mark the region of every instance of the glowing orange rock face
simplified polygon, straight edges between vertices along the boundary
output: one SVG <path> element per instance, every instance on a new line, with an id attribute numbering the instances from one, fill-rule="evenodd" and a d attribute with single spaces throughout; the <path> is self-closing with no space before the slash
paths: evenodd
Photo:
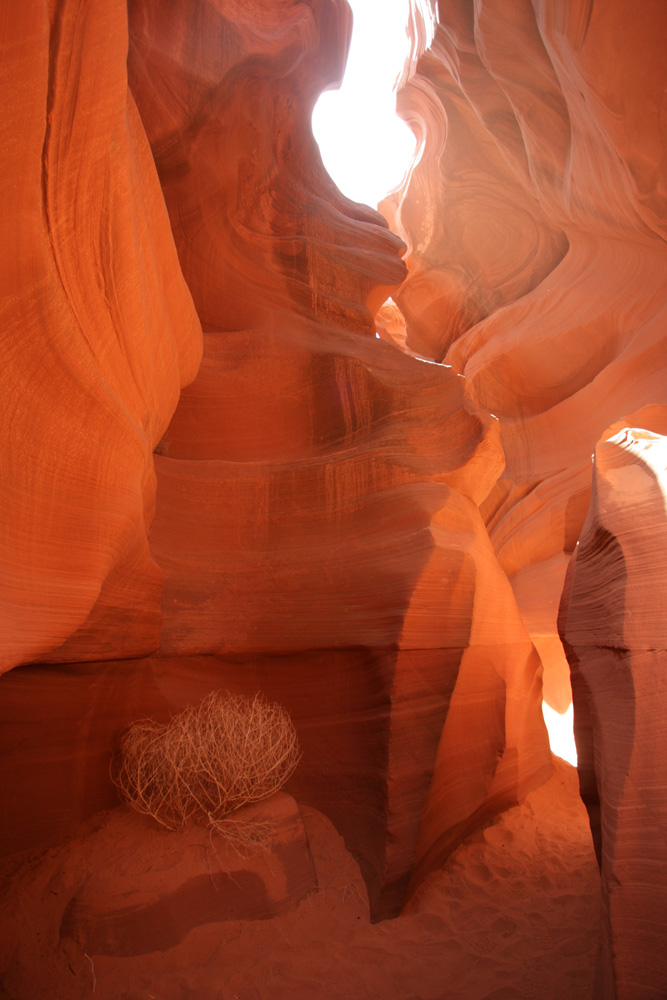
<path id="1" fill-rule="evenodd" d="M 281 309 L 373 335 L 374 330 L 366 299 L 375 309 L 406 272 L 397 255 L 401 243 L 374 211 L 344 199 L 324 170 L 309 119 L 319 92 L 341 80 L 351 27 L 351 12 L 345 0 L 319 0 L 313 3 L 174 2 L 167 21 L 161 2 L 130 3 L 131 45 L 129 64 L 130 79 L 158 167 L 183 270 L 206 330 L 239 330 L 258 327 Z"/>
<path id="2" fill-rule="evenodd" d="M 408 348 L 446 362 L 465 375 L 470 398 L 499 418 L 506 470 L 482 508 L 500 563 L 510 578 L 526 624 L 545 661 L 545 696 L 561 712 L 568 704 L 567 671 L 554 621 L 565 571 L 588 507 L 592 451 L 605 428 L 618 421 L 634 423 L 633 412 L 667 399 L 666 344 L 667 263 L 664 240 L 665 159 L 659 107 L 664 88 L 665 63 L 655 35 L 666 23 L 662 4 L 650 4 L 631 22 L 620 0 L 601 5 L 516 2 L 443 0 L 434 44 L 399 97 L 399 108 L 426 145 L 407 189 L 389 198 L 382 208 L 408 243 L 408 277 L 395 297 L 406 318 Z"/>
<path id="3" fill-rule="evenodd" d="M 147 653 L 158 647 L 160 620 L 160 575 L 148 549 L 148 531 L 156 498 L 152 453 L 175 407 L 181 385 L 196 374 L 201 350 L 201 332 L 188 290 L 182 278 L 150 149 L 126 80 L 126 5 L 111 1 L 84 8 L 75 3 L 60 2 L 49 20 L 49 4 L 17 5 L 3 21 L 2 95 L 5 136 L 2 145 L 2 255 L 0 269 L 3 309 L 2 472 L 0 476 L 4 530 L 0 559 L 2 563 L 1 661 L 3 669 L 47 654 L 52 659 Z"/>
<path id="4" fill-rule="evenodd" d="M 85 661 L 85 666 L 34 668 L 36 679 L 53 670 L 71 701 L 88 705 L 85 724 L 70 727 L 58 712 L 47 735 L 62 753 L 33 780 L 57 798 L 62 814 L 41 820 L 27 801 L 15 823 L 40 844 L 68 832 L 68 824 L 110 801 L 105 770 L 115 730 L 137 714 L 166 714 L 218 687 L 252 693 L 259 689 L 285 706 L 295 721 L 305 751 L 292 791 L 330 815 L 360 859 L 375 916 L 397 913 L 409 884 L 419 883 L 472 828 L 518 799 L 549 775 L 550 759 L 540 711 L 540 665 L 479 511 L 504 469 L 498 421 L 467 395 L 462 378 L 445 366 L 424 363 L 373 336 L 372 310 L 404 279 L 403 246 L 376 212 L 343 199 L 323 170 L 308 124 L 315 94 L 340 74 L 350 15 L 345 3 L 176 3 L 134 2 L 130 6 L 128 79 L 140 118 L 126 89 L 124 17 L 112 1 L 82 22 L 66 3 L 53 49 L 82 71 L 64 79 L 72 87 L 70 141 L 54 146 L 51 175 L 68 180 L 53 244 L 64 238 L 60 280 L 68 279 L 80 351 L 87 353 L 74 412 L 81 430 L 81 396 L 89 403 L 86 462 L 59 429 L 52 454 L 85 473 L 84 484 L 67 475 L 54 497 L 50 467 L 33 494 L 49 503 L 33 516 L 42 533 L 81 524 L 87 603 L 76 620 L 61 586 L 58 599 L 71 617 L 16 658 Z M 118 158 L 127 170 L 146 162 L 144 200 L 112 200 Z M 201 369 L 199 328 L 177 262 L 142 126 L 151 143 L 181 267 L 205 330 Z M 4 704 L 17 708 L 29 670 L 7 677 Z M 70 365 L 68 303 L 54 335 Z M 111 58 L 116 74 L 105 87 L 83 84 Z M 114 266 L 127 284 L 127 307 L 138 324 L 128 328 Z M 2 775 L 11 796 L 25 775 L 19 764 Z M 48 687 L 34 704 L 33 725 L 49 713 Z M 55 412 L 72 421 L 67 396 L 61 387 Z M 61 760 L 68 754 L 84 776 L 75 784 Z M 86 108 L 92 120 L 81 125 L 81 157 L 69 162 Z M 87 540 L 88 502 L 101 539 Z M 102 63 L 95 60 L 108 32 L 114 37 Z M 181 382 L 191 380 L 167 428 Z M 79 169 L 89 150 L 94 174 Z M 109 481 L 126 504 L 116 510 Z"/>
<path id="5" fill-rule="evenodd" d="M 571 565 L 561 610 L 560 627 L 571 668 L 582 795 L 588 807 L 601 866 L 603 918 L 596 996 L 627 998 L 659 992 L 667 979 L 667 962 L 662 944 L 667 928 L 667 855 L 664 838 L 667 810 L 664 788 L 667 781 L 667 694 L 665 688 L 667 633 L 665 624 L 667 515 L 665 506 L 667 455 L 667 438 L 640 430 L 624 430 L 600 442 L 596 450 L 591 506 Z"/>
<path id="6" fill-rule="evenodd" d="M 631 997 L 663 991 L 667 975 L 660 941 L 665 934 L 663 841 L 653 831 L 664 825 L 664 755 L 656 762 L 665 741 L 660 652 L 665 647 L 658 608 L 664 601 L 664 497 L 650 465 L 659 466 L 667 400 L 667 255 L 665 249 L 665 63 L 658 39 L 665 31 L 665 6 L 652 2 L 631 18 L 620 0 L 604 4 L 442 0 L 435 41 L 400 96 L 401 111 L 424 142 L 424 153 L 405 190 L 388 198 L 382 209 L 408 243 L 408 277 L 394 297 L 405 315 L 405 334 L 387 309 L 383 315 L 383 336 L 464 373 L 469 397 L 499 419 L 506 469 L 480 507 L 499 562 L 509 577 L 523 619 L 544 661 L 546 700 L 562 712 L 570 701 L 569 674 L 556 627 L 556 614 L 568 563 L 582 534 L 566 589 L 562 629 L 572 669 L 581 781 L 601 855 L 606 924 L 597 995 Z M 437 823 L 440 806 L 432 789 L 422 827 Z"/>
<path id="7" fill-rule="evenodd" d="M 206 330 L 203 366 L 182 400 L 155 457 L 159 499 L 150 547 L 163 572 L 162 655 L 243 655 L 256 676 L 306 726 L 315 705 L 319 724 L 300 768 L 308 800 L 333 817 L 361 858 L 376 915 L 394 912 L 404 896 L 443 721 L 450 712 L 452 730 L 477 728 L 466 687 L 477 687 L 472 703 L 481 707 L 479 757 L 460 756 L 459 793 L 423 834 L 422 878 L 480 818 L 511 803 L 548 773 L 548 756 L 539 707 L 539 664 L 476 507 L 489 494 L 503 467 L 496 422 L 466 400 L 461 381 L 446 367 L 424 364 L 367 335 L 374 331 L 366 304 L 379 303 L 404 276 L 399 242 L 376 213 L 342 199 L 324 173 L 308 125 L 313 94 L 341 70 L 335 54 L 346 32 L 348 9 L 340 4 L 288 5 L 280 9 L 279 30 L 272 13 L 248 26 L 251 13 L 187 3 L 180 13 L 188 29 L 164 35 L 161 5 L 134 5 L 129 76 L 154 149 L 181 261 Z M 301 670 L 324 669 L 322 684 L 356 693 L 333 715 L 303 680 L 299 695 L 292 668 L 277 657 L 300 657 Z M 326 784 L 316 778 L 324 757 L 347 759 L 346 736 L 357 748 L 357 761 Z M 375 738 L 358 743 L 359 722 L 364 716 Z M 361 691 L 351 677 L 358 668 L 369 672 Z M 234 667 L 220 665 L 221 678 L 235 679 Z M 238 34 L 253 51 L 241 59 Z M 471 780 L 481 758 L 485 778 Z M 446 766 L 438 786 L 449 790 Z"/>

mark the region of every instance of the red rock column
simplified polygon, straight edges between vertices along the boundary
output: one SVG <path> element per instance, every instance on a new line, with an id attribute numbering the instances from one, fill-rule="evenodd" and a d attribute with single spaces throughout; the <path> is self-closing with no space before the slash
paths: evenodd
<path id="1" fill-rule="evenodd" d="M 667 846 L 664 833 L 667 828 L 667 590 L 667 438 L 646 431 L 625 429 L 597 445 L 591 503 L 580 541 L 572 561 L 559 624 L 572 671 L 575 706 L 575 732 L 580 760 L 582 793 L 590 814 L 600 856 L 603 900 L 603 926 L 595 995 L 602 1000 L 646 1000 L 663 995 L 667 978 Z"/>
<path id="2" fill-rule="evenodd" d="M 507 469 L 481 508 L 500 563 L 511 581 L 525 624 L 545 663 L 545 699 L 561 713 L 569 705 L 568 672 L 555 623 L 565 570 L 588 509 L 591 453 L 606 427 L 646 405 L 667 402 L 667 259 L 665 243 L 666 206 L 664 5 L 653 0 L 630 10 L 624 0 L 562 3 L 556 0 L 439 0 L 436 37 L 399 95 L 399 110 L 416 134 L 422 154 L 405 187 L 381 206 L 406 242 L 408 277 L 394 297 L 405 315 L 408 348 L 447 363 L 466 376 L 469 396 L 499 419 Z"/>
<path id="3" fill-rule="evenodd" d="M 458 833 L 547 777 L 550 760 L 538 703 L 540 669 L 477 510 L 503 469 L 497 422 L 465 397 L 464 382 L 446 366 L 426 365 L 376 338 L 372 312 L 405 277 L 401 242 L 378 214 L 341 196 L 324 170 L 309 124 L 315 96 L 342 71 L 351 12 L 342 0 L 279 4 L 174 0 L 167 18 L 163 2 L 132 0 L 129 76 L 160 173 L 180 259 L 205 329 L 204 361 L 157 450 L 158 502 L 150 549 L 164 573 L 162 656 L 209 654 L 218 657 L 220 685 L 238 679 L 230 660 L 241 655 L 264 688 L 285 705 L 305 734 L 303 762 L 294 780 L 308 801 L 329 813 L 362 863 L 375 916 L 394 914 L 404 898 L 441 729 L 453 687 L 478 688 L 472 702 L 457 694 L 458 717 L 469 730 L 485 732 L 489 715 L 498 720 L 491 739 L 479 737 L 481 782 L 456 802 Z M 453 816 L 438 807 L 438 838 Z M 485 655 L 468 651 L 471 633 Z"/>
<path id="4" fill-rule="evenodd" d="M 0 388 L 0 505 L 3 535 L 0 547 L 0 671 L 39 658 L 70 660 L 147 654 L 159 643 L 161 573 L 149 553 L 148 536 L 156 499 L 152 452 L 175 408 L 181 386 L 195 376 L 201 355 L 201 328 L 179 266 L 164 201 L 146 135 L 127 85 L 127 12 L 124 0 L 89 0 L 83 2 L 27 0 L 3 8 L 0 71 L 2 102 L 0 157 L 0 300 L 2 304 Z"/>

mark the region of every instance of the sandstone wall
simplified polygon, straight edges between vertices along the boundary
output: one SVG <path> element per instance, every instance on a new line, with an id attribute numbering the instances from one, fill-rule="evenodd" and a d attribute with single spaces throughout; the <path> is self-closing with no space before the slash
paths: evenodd
<path id="1" fill-rule="evenodd" d="M 662 995 L 667 977 L 659 941 L 665 934 L 663 837 L 664 789 L 663 629 L 664 438 L 667 395 L 665 196 L 667 189 L 664 122 L 665 64 L 658 41 L 666 29 L 663 5 L 649 2 L 631 13 L 622 2 L 557 4 L 539 0 L 441 0 L 435 41 L 399 94 L 399 106 L 420 140 L 421 158 L 403 188 L 383 202 L 382 210 L 407 243 L 408 277 L 382 315 L 382 336 L 409 351 L 446 363 L 465 377 L 465 391 L 478 407 L 497 416 L 506 466 L 481 508 L 499 564 L 509 577 L 521 615 L 545 665 L 544 699 L 561 713 L 569 706 L 571 668 L 581 789 L 602 867 L 604 927 L 596 996 L 645 997 Z M 564 583 L 560 635 L 566 639 L 567 665 L 555 620 Z"/>
<path id="2" fill-rule="evenodd" d="M 135 0 L 128 8 L 108 0 L 94 4 L 26 7 L 37 27 L 18 24 L 13 74 L 42 83 L 34 92 L 34 134 L 21 159 L 34 175 L 30 201 L 7 206 L 12 226 L 31 232 L 53 280 L 45 286 L 36 271 L 11 272 L 15 331 L 36 302 L 48 320 L 49 379 L 36 379 L 46 347 L 33 336 L 18 356 L 25 368 L 10 380 L 18 416 L 31 435 L 6 450 L 29 483 L 17 492 L 16 551 L 10 595 L 31 608 L 7 664 L 26 663 L 3 678 L 6 760 L 19 742 L 30 748 L 2 771 L 6 794 L 16 806 L 3 835 L 6 850 L 51 843 L 114 798 L 105 768 L 120 728 L 139 714 L 164 717 L 215 687 L 268 693 L 294 716 L 305 753 L 292 791 L 333 818 L 362 865 L 375 917 L 397 913 L 411 878 L 414 888 L 468 832 L 547 778 L 551 763 L 540 711 L 541 667 L 479 511 L 505 466 L 498 421 L 474 401 L 452 369 L 424 363 L 374 336 L 373 312 L 405 277 L 402 243 L 375 211 L 345 200 L 325 173 L 310 130 L 310 111 L 319 91 L 340 78 L 350 26 L 349 8 L 342 0 L 284 3 L 197 0 L 171 4 Z M 40 192 L 48 191 L 46 223 Z M 60 314 L 48 314 L 65 294 Z"/>
<path id="3" fill-rule="evenodd" d="M 633 416 L 639 409 L 666 402 L 665 312 L 667 297 L 665 240 L 664 63 L 655 33 L 665 32 L 663 5 L 649 1 L 630 16 L 623 2 L 560 4 L 539 0 L 440 0 L 435 41 L 399 95 L 399 109 L 416 133 L 423 152 L 405 187 L 382 204 L 383 211 L 408 244 L 408 276 L 395 298 L 405 317 L 408 349 L 449 364 L 466 377 L 466 390 L 480 406 L 498 416 L 507 469 L 481 508 L 501 565 L 510 578 L 523 618 L 545 664 L 545 698 L 561 713 L 569 702 L 567 667 L 557 635 L 556 614 L 565 571 L 587 511 L 591 477 L 590 455 L 604 430 L 616 421 L 664 432 L 659 415 Z"/>
<path id="4" fill-rule="evenodd" d="M 154 163 L 141 120 L 127 86 L 127 17 L 124 2 L 49 4 L 36 1 L 13 5 L 2 23 L 2 191 L 0 268 L 3 360 L 0 418 L 2 437 L 0 488 L 2 512 L 0 647 L 1 670 L 45 655 L 62 659 L 145 654 L 158 649 L 160 628 L 160 572 L 149 551 L 148 536 L 155 505 L 155 477 L 152 454 L 175 409 L 181 386 L 195 376 L 201 355 L 201 330 L 188 288 L 182 277 Z"/>
<path id="5" fill-rule="evenodd" d="M 591 504 L 568 574 L 568 582 L 561 609 L 560 626 L 572 673 L 581 792 L 588 808 L 601 866 L 603 914 L 596 997 L 639 998 L 657 996 L 667 980 L 667 964 L 662 945 L 667 927 L 667 863 L 664 834 L 667 812 L 664 790 L 667 779 L 667 688 L 665 682 L 665 535 L 667 531 L 667 438 L 638 429 L 625 429 L 597 444 Z"/>

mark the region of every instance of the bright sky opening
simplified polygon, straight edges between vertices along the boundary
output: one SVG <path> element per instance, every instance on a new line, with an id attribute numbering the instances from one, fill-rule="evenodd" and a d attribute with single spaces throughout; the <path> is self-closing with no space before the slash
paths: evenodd
<path id="1" fill-rule="evenodd" d="M 415 156 L 415 139 L 409 128 L 396 114 L 396 82 L 403 69 L 410 47 L 407 33 L 410 11 L 410 0 L 348 0 L 354 15 L 353 33 L 344 80 L 340 89 L 325 92 L 320 97 L 313 112 L 313 130 L 326 168 L 341 191 L 349 198 L 375 207 L 390 191 L 400 185 Z M 576 765 L 576 750 L 572 729 L 572 707 L 562 716 L 544 703 L 543 710 L 553 753 Z M 421 5 L 425 15 L 429 5 Z"/>
<path id="2" fill-rule="evenodd" d="M 349 0 L 354 16 L 353 35 L 344 80 L 340 90 L 324 92 L 321 96 L 313 112 L 313 130 L 327 170 L 341 191 L 352 200 L 375 206 L 389 192 L 400 184 L 414 156 L 415 140 L 409 128 L 395 113 L 396 97 L 394 87 L 409 51 L 407 28 L 409 20 L 409 0 Z"/>
<path id="3" fill-rule="evenodd" d="M 550 746 L 553 754 L 562 758 L 574 766 L 577 764 L 577 754 L 573 731 L 573 705 L 571 704 L 566 712 L 561 715 L 553 709 L 545 702 L 542 703 L 543 713 L 549 736 Z"/>

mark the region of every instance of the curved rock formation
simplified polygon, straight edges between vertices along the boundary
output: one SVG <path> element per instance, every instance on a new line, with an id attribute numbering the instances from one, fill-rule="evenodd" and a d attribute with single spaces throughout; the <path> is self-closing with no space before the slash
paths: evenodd
<path id="1" fill-rule="evenodd" d="M 64 659 L 147 654 L 158 647 L 160 624 L 160 573 L 148 549 L 148 534 L 156 498 L 152 453 L 175 408 L 181 386 L 195 376 L 201 353 L 201 329 L 178 263 L 164 202 L 144 129 L 126 84 L 127 18 L 123 0 L 81 5 L 66 0 L 56 5 L 38 2 L 14 6 L 3 20 L 2 96 L 2 230 L 3 390 L 0 396 L 0 421 L 3 437 L 0 495 L 5 527 L 1 549 L 0 670 L 41 657 Z"/>
<path id="2" fill-rule="evenodd" d="M 400 110 L 417 135 L 422 155 L 403 188 L 385 201 L 382 211 L 408 244 L 408 277 L 394 297 L 405 321 L 389 306 L 381 314 L 381 336 L 411 352 L 445 362 L 466 376 L 466 391 L 475 404 L 498 418 L 506 469 L 480 507 L 499 562 L 509 578 L 524 621 L 545 667 L 544 699 L 562 713 L 570 703 L 569 671 L 555 621 L 567 567 L 565 635 L 572 674 L 581 783 L 602 862 L 606 927 L 598 977 L 598 996 L 658 996 L 667 980 L 659 939 L 664 933 L 664 883 L 657 871 L 664 848 L 658 834 L 665 803 L 663 767 L 653 759 L 664 741 L 659 663 L 664 641 L 656 616 L 666 572 L 658 539 L 663 529 L 664 501 L 648 458 L 660 451 L 655 434 L 664 434 L 667 397 L 667 263 L 665 217 L 667 184 L 664 125 L 665 64 L 657 38 L 664 34 L 665 10 L 651 2 L 631 17 L 621 2 L 558 4 L 543 0 L 439 0 L 436 39 L 399 95 Z M 630 428 L 644 428 L 633 443 Z"/>
<path id="3" fill-rule="evenodd" d="M 408 243 L 408 277 L 394 297 L 405 316 L 408 349 L 445 362 L 466 376 L 467 391 L 480 406 L 498 417 L 507 468 L 482 508 L 500 563 L 510 578 L 525 621 L 545 663 L 545 697 L 561 712 L 569 701 L 567 671 L 556 629 L 556 613 L 566 567 L 585 517 L 590 491 L 590 454 L 606 427 L 643 407 L 666 401 L 665 305 L 667 298 L 664 210 L 667 182 L 660 119 L 666 69 L 654 36 L 665 15 L 657 3 L 648 4 L 630 20 L 621 3 L 560 5 L 547 2 L 442 0 L 437 5 L 439 23 L 433 45 L 399 95 L 399 107 L 424 149 L 405 187 L 382 204 L 383 211 Z"/>
<path id="4" fill-rule="evenodd" d="M 215 933 L 219 941 L 229 927 L 242 922 L 266 922 L 295 909 L 301 901 L 318 888 L 317 876 L 302 818 L 294 800 L 283 793 L 238 813 L 234 839 L 195 826 L 176 834 L 162 830 L 124 806 L 100 815 L 79 830 L 77 837 L 42 855 L 38 863 L 26 866 L 2 900 L 3 935 L 2 950 L 3 990 L 10 996 L 81 996 L 88 992 L 119 995 L 113 987 L 107 992 L 105 970 L 175 952 L 194 933 Z M 10 911 L 23 913 L 26 922 L 6 919 Z M 262 849 L 251 848 L 255 837 Z"/>
<path id="5" fill-rule="evenodd" d="M 249 925 L 289 908 L 315 886 L 309 850 L 293 800 L 282 798 L 284 842 L 275 867 L 238 868 L 241 893 L 228 880 L 217 894 L 203 831 L 187 831 L 187 857 L 164 835 L 129 822 L 138 861 L 104 846 L 126 828 L 127 815 L 81 837 L 81 824 L 116 801 L 107 766 L 120 729 L 142 714 L 162 720 L 216 688 L 267 695 L 291 712 L 304 754 L 289 791 L 333 820 L 360 865 L 374 919 L 408 910 L 392 928 L 460 963 L 457 949 L 442 948 L 442 919 L 428 907 L 438 873 L 460 841 L 546 780 L 551 766 L 540 711 L 542 656 L 547 700 L 561 711 L 569 700 L 569 675 L 555 621 L 568 563 L 560 629 L 572 667 L 581 783 L 601 861 L 604 921 L 597 994 L 622 1000 L 655 996 L 664 988 L 665 882 L 665 455 L 667 399 L 664 106 L 663 3 L 648 0 L 630 15 L 620 0 L 439 0 L 437 36 L 399 97 L 422 151 L 405 187 L 383 205 L 408 249 L 377 212 L 344 199 L 327 176 L 311 133 L 309 116 L 318 93 L 341 78 L 351 23 L 346 0 L 31 0 L 10 5 L 2 16 L 3 171 L 0 270 L 3 322 L 0 613 L 0 781 L 6 808 L 0 853 L 8 861 L 77 837 L 16 877 L 12 901 L 26 878 L 35 891 L 16 936 L 6 934 L 17 906 L 3 911 L 13 989 L 88 995 L 96 971 L 118 996 L 152 948 L 169 952 L 185 996 L 205 965 L 181 947 L 189 940 L 216 957 L 226 907 L 242 906 Z M 493 845 L 520 830 L 538 906 L 539 854 L 527 810 L 463 851 L 481 871 Z M 548 824 L 554 910 L 562 910 L 559 877 L 589 868 L 553 862 L 560 830 Z M 414 53 L 425 48 L 416 2 L 412 17 Z M 355 885 L 357 866 L 348 856 L 335 877 Z M 366 892 L 358 889 L 350 920 L 368 916 Z M 520 995 L 536 996 L 541 984 L 527 968 Z M 365 928 L 360 950 L 393 939 Z M 494 934 L 513 935 L 505 915 L 494 911 Z M 154 846 L 166 871 L 164 882 L 145 856 Z M 514 987 L 504 978 L 483 985 L 483 995 Z M 162 954 L 147 981 L 164 986 Z M 112 873 L 85 866 L 103 853 Z M 54 924 L 39 924 L 46 896 Z"/>
<path id="6" fill-rule="evenodd" d="M 45 160 L 30 161 L 48 194 L 46 224 L 38 201 L 24 209 L 37 232 L 46 231 L 66 300 L 52 333 L 64 370 L 81 374 L 75 397 L 55 378 L 51 448 L 28 457 L 34 492 L 18 497 L 40 536 L 58 537 L 57 555 L 80 582 L 49 583 L 65 611 L 54 632 L 55 613 L 38 588 L 33 605 L 46 611 L 40 629 L 20 626 L 29 640 L 11 662 L 41 659 L 51 665 L 22 667 L 3 681 L 8 757 L 16 740 L 26 738 L 31 752 L 2 771 L 9 797 L 28 780 L 36 798 L 24 797 L 5 836 L 6 849 L 51 844 L 111 799 L 106 763 L 118 729 L 141 713 L 164 717 L 218 687 L 266 694 L 291 711 L 305 752 L 292 791 L 333 818 L 362 865 L 375 918 L 398 912 L 417 858 L 413 888 L 472 830 L 547 778 L 551 761 L 540 713 L 540 666 L 479 512 L 504 469 L 497 421 L 470 399 L 463 380 L 447 366 L 426 364 L 375 337 L 372 313 L 405 276 L 401 243 L 377 212 L 344 199 L 325 173 L 309 127 L 316 93 L 338 80 L 351 20 L 344 0 L 283 3 L 197 0 L 170 4 L 132 0 L 128 26 L 116 0 L 94 5 L 57 4 L 52 26 L 42 16 L 40 42 L 44 68 L 53 63 Z M 182 383 L 193 378 L 200 355 L 199 330 L 183 275 L 205 330 L 202 365 L 166 427 Z M 35 293 L 31 278 L 19 286 L 25 303 Z M 16 541 L 30 553 L 25 524 Z M 62 294 L 54 275 L 53 305 Z"/>
<path id="7" fill-rule="evenodd" d="M 294 800 L 281 792 L 263 803 L 241 810 L 232 821 L 228 835 L 193 826 L 174 836 L 122 806 L 105 815 L 88 836 L 60 851 L 58 875 L 50 880 L 50 891 L 58 890 L 61 905 L 60 938 L 65 942 L 92 956 L 134 957 L 174 948 L 196 927 L 239 920 L 268 920 L 292 908 L 318 886 L 302 820 Z M 137 870 L 136 857 L 148 852 L 153 862 L 148 870 Z"/>
<path id="8" fill-rule="evenodd" d="M 365 302 L 376 308 L 405 274 L 396 252 L 401 243 L 376 213 L 343 197 L 324 170 L 311 129 L 311 111 L 320 92 L 341 80 L 351 28 L 351 12 L 345 0 L 313 0 L 309 3 L 257 3 L 175 0 L 167 20 L 160 0 L 131 0 L 129 77 L 152 148 L 170 214 L 183 272 L 206 330 L 241 330 L 260 326 L 281 310 L 373 334 L 372 317 Z"/>
<path id="9" fill-rule="evenodd" d="M 426 832 L 421 878 L 481 818 L 509 805 L 547 775 L 549 765 L 539 712 L 538 663 L 477 511 L 503 469 L 496 422 L 466 400 L 461 381 L 448 368 L 423 364 L 376 340 L 370 312 L 404 276 L 399 242 L 376 213 L 343 199 L 324 173 L 309 126 L 314 93 L 341 72 L 335 46 L 346 36 L 347 6 L 333 2 L 281 8 L 279 21 L 202 2 L 184 4 L 166 32 L 160 4 L 135 3 L 131 15 L 130 78 L 161 176 L 180 258 L 206 330 L 203 368 L 181 402 L 156 456 L 159 502 L 150 547 L 164 573 L 162 655 L 229 654 L 249 656 L 260 684 L 308 726 L 291 668 L 274 657 L 299 657 L 300 671 L 315 663 L 335 689 L 364 662 L 368 677 L 336 720 L 312 691 L 309 710 L 318 705 L 319 737 L 304 754 L 302 781 L 312 784 L 309 801 L 332 816 L 361 860 L 375 916 L 393 912 L 405 891 L 443 719 L 449 711 L 462 729 L 479 726 L 483 781 L 468 780 L 469 760 L 460 760 L 459 794 Z M 345 758 L 345 739 L 354 739 L 362 717 L 375 728 L 374 745 L 359 746 L 356 769 L 350 762 L 329 788 L 321 784 L 323 747 Z M 472 721 L 470 700 L 454 686 L 478 685 L 479 720 Z M 421 724 L 426 730 L 412 765 L 407 748 Z M 361 807 L 369 779 L 375 784 L 372 808 Z"/>
<path id="10" fill-rule="evenodd" d="M 596 996 L 634 999 L 655 996 L 667 980 L 667 963 L 662 945 L 667 929 L 667 851 L 665 847 L 667 763 L 667 694 L 665 683 L 667 632 L 664 615 L 667 573 L 667 438 L 636 428 L 625 429 L 599 443 L 596 449 L 591 505 L 570 568 L 561 611 L 560 628 L 571 667 L 581 791 L 588 808 L 601 867 L 603 916 Z"/>
<path id="11" fill-rule="evenodd" d="M 430 877 L 398 919 L 373 925 L 368 918 L 368 902 L 359 869 L 337 832 L 321 813 L 306 807 L 300 809 L 318 885 L 305 899 L 271 919 L 243 920 L 234 910 L 192 926 L 192 917 L 210 915 L 185 906 L 171 912 L 162 926 L 142 925 L 132 954 L 104 954 L 97 942 L 60 936 L 64 910 L 99 886 L 109 894 L 96 897 L 97 913 L 103 918 L 114 889 L 104 877 L 108 853 L 121 872 L 133 873 L 140 885 L 125 885 L 134 903 L 144 898 L 145 889 L 171 870 L 148 874 L 157 840 L 151 835 L 134 840 L 137 850 L 127 858 L 127 839 L 114 842 L 111 835 L 132 832 L 118 814 L 96 820 L 96 827 L 18 872 L 10 892 L 0 897 L 0 963 L 5 993 L 37 1000 L 79 1000 L 92 994 L 103 998 L 139 997 L 143 991 L 157 997 L 269 996 L 274 1000 L 309 998 L 442 996 L 444 982 L 448 995 L 478 1000 L 500 993 L 518 1000 L 561 1000 L 565 997 L 591 995 L 597 930 L 599 876 L 573 768 L 557 761 L 554 778 L 456 850 L 446 868 Z M 218 908 L 226 888 L 208 838 L 190 838 L 194 855 L 175 857 L 176 843 L 161 855 L 176 865 L 177 878 L 206 871 L 208 886 L 200 901 Z M 291 890 L 298 894 L 303 844 L 296 829 L 285 845 L 291 853 L 245 860 L 230 858 L 232 868 L 242 873 L 239 885 L 268 860 L 263 883 L 279 897 L 287 861 L 291 863 Z M 152 933 L 179 932 L 191 923 L 189 933 L 170 947 L 145 952 Z M 213 898 L 213 883 L 222 890 Z M 215 843 L 220 861 L 226 856 Z"/>

